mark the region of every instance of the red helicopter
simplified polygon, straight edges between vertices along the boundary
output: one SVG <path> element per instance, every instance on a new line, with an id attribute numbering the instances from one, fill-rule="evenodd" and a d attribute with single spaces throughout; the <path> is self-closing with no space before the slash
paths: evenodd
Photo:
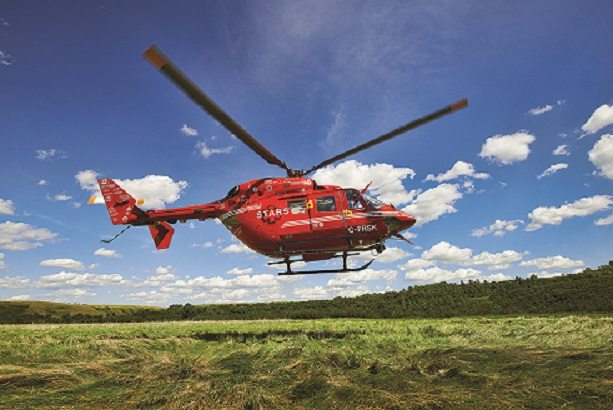
<path id="1" fill-rule="evenodd" d="M 285 264 L 287 269 L 279 275 L 349 272 L 366 269 L 374 260 L 356 268 L 347 267 L 347 257 L 357 255 L 356 251 L 374 250 L 378 253 L 385 251 L 385 241 L 393 237 L 409 242 L 400 232 L 413 226 L 417 219 L 391 206 L 365 195 L 366 187 L 360 191 L 333 185 L 319 185 L 316 181 L 305 176 L 321 168 L 467 106 L 467 100 L 463 99 L 320 163 L 307 170 L 292 169 L 274 155 L 246 131 L 172 63 L 156 46 L 151 46 L 143 56 L 205 111 L 267 162 L 286 170 L 287 178 L 261 178 L 235 186 L 224 198 L 211 203 L 171 209 L 145 211 L 137 207 L 143 202 L 135 199 L 112 179 L 99 179 L 98 183 L 113 224 L 133 226 L 147 225 L 158 250 L 169 248 L 174 231 L 172 224 L 196 219 L 201 221 L 217 218 L 242 242 L 254 251 L 276 260 L 268 265 Z M 292 271 L 291 264 L 300 260 L 307 262 L 331 259 L 337 257 L 343 258 L 342 269 Z"/>

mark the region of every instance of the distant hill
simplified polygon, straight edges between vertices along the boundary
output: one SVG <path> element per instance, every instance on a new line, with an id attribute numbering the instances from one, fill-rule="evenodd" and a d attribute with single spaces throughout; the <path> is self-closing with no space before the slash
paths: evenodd
<path id="1" fill-rule="evenodd" d="M 128 305 L 102 305 L 70 304 L 40 301 L 0 301 L 0 323 L 53 323 L 91 321 L 113 321 L 112 318 L 137 316 L 139 315 L 164 310 L 159 307 Z"/>
<path id="2" fill-rule="evenodd" d="M 22 301 L 18 302 L 0 302 L 0 323 L 50 323 L 129 322 L 179 320 L 283 319 L 300 319 L 352 317 L 362 318 L 444 317 L 490 315 L 575 313 L 613 313 L 613 262 L 595 269 L 586 269 L 581 273 L 541 279 L 535 277 L 499 282 L 485 282 L 471 281 L 459 284 L 444 283 L 410 287 L 404 290 L 377 294 L 368 294 L 353 298 L 337 298 L 330 300 L 244 304 L 204 305 L 172 305 L 167 308 L 138 306 L 85 305 Z"/>

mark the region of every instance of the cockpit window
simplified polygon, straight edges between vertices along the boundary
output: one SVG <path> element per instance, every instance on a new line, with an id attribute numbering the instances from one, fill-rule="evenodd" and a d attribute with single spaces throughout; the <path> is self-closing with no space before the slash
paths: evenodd
<path id="1" fill-rule="evenodd" d="M 368 195 L 363 194 L 362 196 L 368 205 L 374 208 L 379 208 L 386 205 L 386 204 L 381 201 L 368 196 Z"/>
<path id="2" fill-rule="evenodd" d="M 345 192 L 347 201 L 347 205 L 349 210 L 359 210 L 364 209 L 364 206 L 357 191 L 352 189 L 350 190 L 346 190 Z"/>

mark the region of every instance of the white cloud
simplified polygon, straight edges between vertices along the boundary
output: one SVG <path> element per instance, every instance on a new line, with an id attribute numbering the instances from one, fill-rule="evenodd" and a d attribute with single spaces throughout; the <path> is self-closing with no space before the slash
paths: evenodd
<path id="1" fill-rule="evenodd" d="M 13 201 L 9 200 L 5 200 L 1 198 L 0 199 L 0 215 L 4 214 L 5 215 L 14 215 L 15 211 L 14 210 L 14 205 Z"/>
<path id="2" fill-rule="evenodd" d="M 175 181 L 171 178 L 167 176 L 155 175 L 148 175 L 139 179 L 127 179 L 123 180 L 119 179 L 115 180 L 123 189 L 135 198 L 144 199 L 144 208 L 164 208 L 166 204 L 173 203 L 179 199 L 183 191 L 188 185 L 187 181 Z M 92 170 L 86 170 L 76 173 L 75 178 L 79 183 L 82 189 L 89 191 L 95 195 L 95 204 L 104 204 L 97 181 L 98 173 Z"/>
<path id="3" fill-rule="evenodd" d="M 610 106 L 606 104 L 603 104 L 595 110 L 588 120 L 583 124 L 581 128 L 584 133 L 584 135 L 596 133 L 601 129 L 613 123 L 613 105 Z"/>
<path id="4" fill-rule="evenodd" d="M 328 293 L 327 289 L 326 289 L 321 286 L 315 286 L 317 287 L 295 289 L 292 294 L 300 299 L 307 299 L 311 300 L 318 299 L 324 299 L 328 297 Z"/>
<path id="5" fill-rule="evenodd" d="M 481 237 L 490 234 L 500 237 L 504 236 L 507 232 L 511 232 L 516 230 L 519 226 L 525 222 L 522 220 L 499 220 L 497 219 L 494 223 L 486 227 L 472 230 L 471 236 L 477 237 Z"/>
<path id="6" fill-rule="evenodd" d="M 0 65 L 10 66 L 11 65 L 15 62 L 15 60 L 12 55 L 11 55 L 4 51 L 0 50 Z"/>
<path id="7" fill-rule="evenodd" d="M 166 266 L 160 266 L 156 267 L 155 271 L 155 275 L 167 275 L 173 272 L 174 270 L 175 269 L 171 266 L 170 265 Z"/>
<path id="8" fill-rule="evenodd" d="M 502 273 L 495 273 L 497 274 L 493 274 L 485 276 L 484 279 L 489 281 L 491 282 L 500 281 L 504 281 L 514 279 L 510 276 Z"/>
<path id="9" fill-rule="evenodd" d="M 51 148 L 53 149 L 43 150 L 45 149 L 36 150 L 36 158 L 40 160 L 62 159 L 67 158 L 67 155 L 63 151 L 56 149 Z"/>
<path id="10" fill-rule="evenodd" d="M 235 289 L 231 290 L 226 290 L 221 294 L 221 298 L 210 300 L 211 294 L 206 292 L 198 294 L 193 296 L 192 299 L 198 299 L 205 298 L 208 302 L 217 303 L 228 303 L 241 301 L 249 295 L 249 290 L 245 289 Z"/>
<path id="11" fill-rule="evenodd" d="M 510 135 L 498 135 L 488 138 L 483 145 L 479 157 L 486 158 L 492 160 L 504 165 L 508 165 L 514 162 L 525 160 L 530 152 L 529 145 L 537 139 L 526 131 L 521 131 Z"/>
<path id="12" fill-rule="evenodd" d="M 568 168 L 568 164 L 566 163 L 558 163 L 552 165 L 545 170 L 539 175 L 538 174 L 537 179 L 541 179 L 544 177 L 549 176 L 561 170 Z"/>
<path id="13" fill-rule="evenodd" d="M 607 217 L 598 219 L 593 223 L 596 225 L 601 226 L 613 224 L 613 214 L 612 214 Z"/>
<path id="14" fill-rule="evenodd" d="M 613 196 L 605 195 L 597 195 L 595 196 L 583 198 L 569 204 L 565 204 L 559 207 L 538 207 L 528 214 L 531 220 L 530 224 L 524 229 L 527 231 L 532 231 L 540 229 L 545 225 L 560 225 L 564 219 L 579 216 L 585 216 L 608 209 L 613 203 Z"/>
<path id="15" fill-rule="evenodd" d="M 31 225 L 23 223 L 15 223 L 7 221 L 8 222 L 0 223 L 0 249 L 13 250 L 25 250 L 40 247 L 46 242 L 53 240 L 57 235 L 56 233 L 52 232 L 45 228 L 37 228 Z"/>
<path id="16" fill-rule="evenodd" d="M 42 179 L 38 181 L 37 184 L 39 186 L 43 186 L 48 184 L 48 182 L 46 180 Z"/>
<path id="17" fill-rule="evenodd" d="M 471 268 L 460 268 L 453 271 L 436 267 L 426 268 L 428 269 L 420 269 L 412 271 L 408 271 L 405 275 L 405 279 L 412 280 L 430 282 L 453 281 L 474 279 L 473 280 L 482 278 L 481 272 Z"/>
<path id="18" fill-rule="evenodd" d="M 479 173 L 475 172 L 474 167 L 471 163 L 469 163 L 462 161 L 457 161 L 450 170 L 436 176 L 432 174 L 427 175 L 425 181 L 432 181 L 443 182 L 455 179 L 464 176 L 472 178 L 481 179 L 486 179 L 490 177 L 490 175 L 486 173 Z"/>
<path id="19" fill-rule="evenodd" d="M 99 192 L 99 187 L 97 182 L 97 178 L 101 175 L 96 172 L 92 170 L 84 170 L 78 172 L 75 176 L 75 178 L 79 184 L 82 189 L 92 192 L 97 191 Z"/>
<path id="20" fill-rule="evenodd" d="M 119 258 L 123 257 L 115 250 L 112 250 L 104 248 L 98 248 L 94 253 L 94 255 L 99 256 L 101 256 L 111 258 Z"/>
<path id="21" fill-rule="evenodd" d="M 40 263 L 41 266 L 44 266 L 60 268 L 75 270 L 81 270 L 85 268 L 84 264 L 81 262 L 73 259 L 67 258 L 62 258 L 58 259 L 50 259 L 42 260 Z"/>
<path id="22" fill-rule="evenodd" d="M 436 244 L 429 249 L 423 252 L 420 259 L 415 259 L 399 267 L 405 271 L 412 271 L 434 265 L 434 262 L 441 262 L 449 264 L 456 264 L 468 266 L 486 266 L 489 270 L 498 269 L 496 270 L 509 268 L 511 263 L 516 262 L 523 259 L 523 255 L 517 251 L 511 250 L 507 250 L 497 253 L 492 253 L 485 251 L 473 256 L 473 250 L 469 248 L 460 248 L 447 242 L 443 241 Z"/>
<path id="23" fill-rule="evenodd" d="M 5 276 L 0 278 L 0 288 L 22 288 L 30 286 L 30 280 L 26 278 L 22 277 L 17 277 Z"/>
<path id="24" fill-rule="evenodd" d="M 387 247 L 383 253 L 379 254 L 374 254 L 370 251 L 362 252 L 354 257 L 361 260 L 367 260 L 376 259 L 377 262 L 384 263 L 393 263 L 412 255 L 408 252 L 407 252 L 400 248 L 394 247 Z"/>
<path id="25" fill-rule="evenodd" d="M 239 253 L 255 253 L 255 252 L 242 243 L 238 243 L 240 244 L 232 244 L 222 249 L 221 248 L 221 253 L 228 253 L 232 254 Z"/>
<path id="26" fill-rule="evenodd" d="M 398 266 L 398 268 L 406 272 L 409 271 L 414 271 L 418 270 L 434 265 L 434 261 L 422 259 L 420 258 L 415 258 L 417 259 L 412 259 L 403 264 Z"/>
<path id="27" fill-rule="evenodd" d="M 553 155 L 558 156 L 569 156 L 570 154 L 569 150 L 567 145 L 559 145 L 552 151 Z"/>
<path id="28" fill-rule="evenodd" d="M 528 111 L 528 114 L 535 116 L 541 115 L 552 110 L 557 106 L 561 106 L 561 105 L 565 104 L 566 100 L 557 100 L 555 104 L 555 106 L 550 104 L 546 104 L 545 106 L 533 108 Z"/>
<path id="29" fill-rule="evenodd" d="M 166 302 L 170 299 L 172 295 L 167 292 L 152 290 L 154 291 L 143 291 L 131 293 L 124 295 L 125 299 L 140 301 L 149 304 L 158 305 L 162 304 Z"/>
<path id="30" fill-rule="evenodd" d="M 278 286 L 277 276 L 270 274 L 260 274 L 258 275 L 249 276 L 247 275 L 240 275 L 235 278 L 231 279 L 232 287 L 255 287 L 259 288 L 264 287 L 273 287 Z"/>
<path id="31" fill-rule="evenodd" d="M 213 247 L 213 243 L 211 241 L 207 241 L 203 243 L 192 243 L 190 246 L 190 248 L 197 248 L 208 249 Z"/>
<path id="32" fill-rule="evenodd" d="M 41 276 L 39 280 L 36 284 L 40 287 L 45 288 L 57 288 L 67 286 L 100 286 L 121 284 L 125 284 L 128 282 L 119 274 L 98 274 L 86 273 L 80 274 L 72 272 L 61 271 L 61 272 L 54 274 Z"/>
<path id="33" fill-rule="evenodd" d="M 241 269 L 237 267 L 235 267 L 225 272 L 228 274 L 233 275 L 247 275 L 252 273 L 253 271 L 253 269 L 251 268 L 247 268 Z"/>
<path id="34" fill-rule="evenodd" d="M 609 179 L 613 179 L 613 134 L 605 134 L 599 139 L 588 153 L 589 159 L 599 171 L 601 175 Z"/>
<path id="35" fill-rule="evenodd" d="M 168 286 L 174 287 L 193 288 L 225 289 L 234 288 L 274 288 L 280 285 L 277 275 L 265 274 L 251 276 L 247 275 L 240 275 L 230 279 L 228 279 L 218 276 L 209 278 L 200 276 L 187 280 L 178 280 Z"/>
<path id="36" fill-rule="evenodd" d="M 57 201 L 67 201 L 73 198 L 72 197 L 72 196 L 64 194 L 57 194 L 53 196 L 52 200 Z"/>
<path id="37" fill-rule="evenodd" d="M 72 298 L 79 299 L 81 298 L 95 296 L 96 293 L 83 289 L 75 288 L 77 289 L 70 289 L 60 290 L 56 292 L 51 293 L 47 294 L 50 296 L 64 298 Z"/>
<path id="38" fill-rule="evenodd" d="M 575 268 L 584 266 L 584 262 L 581 260 L 574 260 L 559 255 L 555 256 L 538 258 L 521 262 L 519 266 L 526 267 L 535 267 L 542 270 L 559 269 L 564 269 Z"/>
<path id="39" fill-rule="evenodd" d="M 542 271 L 540 272 L 532 272 L 528 274 L 529 277 L 533 275 L 537 276 L 539 278 L 551 278 L 560 276 L 564 275 L 564 273 L 558 272 L 552 272 Z"/>
<path id="40" fill-rule="evenodd" d="M 29 294 L 23 294 L 21 295 L 15 295 L 8 298 L 9 301 L 23 301 L 31 299 Z"/>
<path id="41" fill-rule="evenodd" d="M 496 269 L 497 270 L 509 268 L 511 263 L 519 261 L 524 258 L 522 254 L 513 250 L 505 250 L 501 252 L 493 254 L 488 252 L 481 252 L 480 254 L 476 255 L 469 261 L 464 264 L 475 266 L 485 265 L 488 269 L 492 270 Z"/>
<path id="42" fill-rule="evenodd" d="M 183 135 L 188 136 L 196 136 L 199 134 L 197 130 L 188 126 L 187 124 L 183 124 L 183 125 L 180 129 L 180 131 Z"/>
<path id="43" fill-rule="evenodd" d="M 338 274 L 332 279 L 328 280 L 327 285 L 333 287 L 341 287 L 354 286 L 355 284 L 362 283 L 369 281 L 378 280 L 393 281 L 397 276 L 397 270 L 376 270 L 367 268 L 361 271 L 349 272 Z"/>
<path id="44" fill-rule="evenodd" d="M 4 261 L 5 254 L 4 253 L 0 253 L 0 270 L 6 269 L 6 263 Z"/>
<path id="45" fill-rule="evenodd" d="M 422 253 L 422 259 L 433 261 L 439 261 L 447 263 L 462 263 L 468 261 L 472 256 L 472 250 L 469 248 L 460 248 L 445 241 L 441 241 Z"/>
<path id="46" fill-rule="evenodd" d="M 546 106 L 533 108 L 528 111 L 529 114 L 535 116 L 541 115 L 552 110 L 553 110 L 554 107 L 551 105 L 547 104 Z"/>
<path id="47" fill-rule="evenodd" d="M 448 282 L 470 280 L 479 280 L 496 281 L 511 280 L 510 276 L 500 273 L 488 275 L 484 275 L 478 270 L 470 268 L 461 268 L 454 270 L 443 269 L 435 266 L 427 269 L 421 269 L 409 271 L 405 274 L 405 279 L 430 283 L 434 283 L 444 281 Z"/>
<path id="48" fill-rule="evenodd" d="M 197 142 L 196 147 L 203 158 L 208 158 L 213 155 L 220 154 L 228 154 L 232 152 L 234 146 L 229 146 L 221 148 L 212 148 L 208 147 L 205 141 L 202 141 L 198 143 Z"/>
<path id="49" fill-rule="evenodd" d="M 358 287 L 342 288 L 335 288 L 334 290 L 335 292 L 335 296 L 350 298 L 356 297 L 367 293 L 371 292 L 368 287 L 364 286 L 356 286 Z"/>
<path id="50" fill-rule="evenodd" d="M 417 219 L 416 226 L 420 226 L 432 221 L 436 220 L 441 216 L 448 213 L 454 213 L 457 211 L 453 205 L 458 199 L 462 198 L 462 194 L 459 190 L 458 185 L 445 183 L 433 188 L 427 190 L 417 196 L 414 201 L 402 210 Z"/>
<path id="51" fill-rule="evenodd" d="M 313 176 L 319 185 L 338 185 L 347 188 L 363 189 L 367 184 L 372 183 L 369 187 L 369 192 L 385 203 L 391 203 L 395 205 L 403 204 L 412 200 L 419 191 L 417 190 L 406 191 L 403 182 L 408 176 L 411 180 L 416 174 L 411 168 L 397 168 L 392 165 L 383 163 L 378 163 L 370 165 L 361 163 L 354 160 L 350 160 L 344 162 L 317 170 Z"/>
<path id="52" fill-rule="evenodd" d="M 169 265 L 167 266 L 160 266 L 156 267 L 154 275 L 145 280 L 143 284 L 147 286 L 158 286 L 162 283 L 177 279 L 174 273 L 174 268 Z"/>
<path id="53" fill-rule="evenodd" d="M 345 112 L 346 111 L 342 108 L 333 113 L 333 117 L 331 125 L 327 129 L 325 138 L 323 142 L 323 146 L 328 149 L 337 149 L 338 145 L 342 142 L 341 138 L 347 130 L 347 122 Z"/>

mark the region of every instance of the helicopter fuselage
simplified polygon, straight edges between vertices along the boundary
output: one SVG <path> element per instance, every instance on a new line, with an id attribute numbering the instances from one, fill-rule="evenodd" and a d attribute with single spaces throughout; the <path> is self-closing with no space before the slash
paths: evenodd
<path id="1" fill-rule="evenodd" d="M 318 185 L 313 179 L 300 177 L 260 179 L 248 182 L 232 189 L 227 197 L 220 201 L 220 209 L 225 211 L 218 216 L 219 220 L 243 243 L 257 252 L 273 258 L 282 258 L 293 255 L 301 255 L 305 261 L 326 259 L 338 252 L 368 249 L 381 245 L 392 235 L 409 228 L 416 222 L 414 218 L 388 204 L 383 204 L 364 195 L 355 189 L 349 189 L 333 185 Z"/>

